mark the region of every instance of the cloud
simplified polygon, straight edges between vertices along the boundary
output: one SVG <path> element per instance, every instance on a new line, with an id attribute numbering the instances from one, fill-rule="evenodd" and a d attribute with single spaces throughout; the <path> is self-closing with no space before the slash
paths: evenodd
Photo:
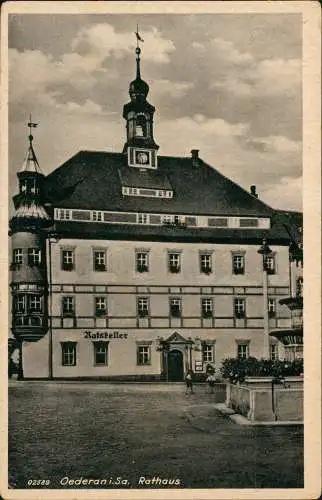
<path id="1" fill-rule="evenodd" d="M 222 38 L 213 38 L 205 43 L 195 42 L 192 43 L 192 48 L 201 55 L 208 53 L 210 59 L 215 59 L 215 60 L 224 62 L 226 66 L 226 64 L 235 64 L 239 65 L 252 63 L 254 59 L 252 55 L 248 52 L 243 52 L 237 49 L 232 41 L 226 40 Z"/>
<path id="2" fill-rule="evenodd" d="M 112 25 L 105 23 L 101 23 L 82 28 L 72 42 L 72 49 L 86 57 L 96 57 L 102 61 L 106 58 L 112 56 L 119 58 L 124 58 L 127 53 L 132 53 L 135 45 L 134 32 L 116 32 Z M 170 60 L 170 54 L 175 50 L 175 46 L 173 42 L 162 37 L 161 33 L 156 27 L 151 27 L 147 30 L 143 30 L 140 34 L 144 40 L 144 59 L 158 63 L 168 63 Z"/>
<path id="3" fill-rule="evenodd" d="M 252 64 L 243 71 L 233 71 L 230 75 L 217 78 L 210 83 L 210 88 L 218 88 L 225 89 L 229 92 L 241 96 L 275 96 L 286 95 L 289 97 L 299 92 L 299 88 L 301 84 L 301 61 L 298 59 L 285 60 L 281 59 L 262 60 L 257 64 Z"/>
<path id="4" fill-rule="evenodd" d="M 114 27 L 106 23 L 81 28 L 76 36 L 70 43 L 69 51 L 56 58 L 39 50 L 26 50 L 21 52 L 16 49 L 9 49 L 9 97 L 11 103 L 24 103 L 28 106 L 29 102 L 34 104 L 51 105 L 58 104 L 68 99 L 69 95 L 74 92 L 87 96 L 103 79 L 106 88 L 110 82 L 115 82 L 119 77 L 119 70 L 110 64 L 108 68 L 104 67 L 106 59 L 113 57 L 119 60 L 129 56 L 134 57 L 135 38 L 133 33 L 127 32 L 119 33 L 115 31 Z M 164 38 L 158 29 L 152 26 L 141 34 L 145 38 L 144 59 L 155 64 L 165 64 L 169 62 L 171 53 L 176 50 L 173 42 Z M 176 82 L 174 86 L 174 92 L 178 95 L 184 92 L 186 87 L 184 83 Z M 168 83 L 164 79 L 163 87 Z"/>
<path id="5" fill-rule="evenodd" d="M 302 150 L 302 145 L 301 141 L 294 141 L 286 137 L 282 136 L 269 136 L 267 137 L 261 137 L 253 138 L 250 142 L 256 145 L 257 144 L 261 146 L 263 151 L 283 153 L 290 153 L 290 154 L 294 153 L 300 155 Z"/>
<path id="6" fill-rule="evenodd" d="M 164 95 L 171 96 L 171 98 L 180 98 L 185 96 L 188 92 L 188 91 L 194 87 L 194 83 L 190 82 L 171 81 L 167 79 L 158 79 L 153 81 L 153 84 L 151 88 L 151 97 L 155 96 Z"/>
<path id="7" fill-rule="evenodd" d="M 21 102 L 28 98 L 34 98 L 36 102 L 44 94 L 51 93 L 52 97 L 59 95 L 52 90 L 63 84 L 67 84 L 71 86 L 76 90 L 87 91 L 95 85 L 96 81 L 95 74 L 95 70 L 102 71 L 92 59 L 85 59 L 77 54 L 64 54 L 61 59 L 56 60 L 50 55 L 45 54 L 38 50 L 20 52 L 15 49 L 9 49 L 9 92 L 10 102 Z M 111 78 L 110 72 L 108 77 Z"/>
<path id="8" fill-rule="evenodd" d="M 149 18 L 151 22 L 141 34 L 145 41 L 142 45 L 143 76 L 149 81 L 150 89 L 149 101 L 156 106 L 155 138 L 160 147 L 160 154 L 189 155 L 192 148 L 200 149 L 200 157 L 246 189 L 255 183 L 262 200 L 282 208 L 299 208 L 300 200 L 301 150 L 301 66 L 298 51 L 280 50 L 275 39 L 272 50 L 266 30 L 254 33 L 245 23 L 242 31 L 218 28 L 218 20 L 207 29 L 203 26 L 192 33 L 178 15 L 162 31 L 161 20 Z M 29 25 L 30 43 L 16 45 L 27 49 L 11 49 L 9 55 L 10 71 L 9 75 L 11 168 L 16 170 L 25 153 L 25 123 L 31 110 L 40 125 L 37 130 L 37 154 L 46 174 L 81 148 L 103 150 L 109 147 L 120 152 L 125 140 L 125 123 L 122 117 L 122 106 L 128 98 L 127 89 L 135 69 L 135 37 L 125 21 L 117 21 L 99 22 L 95 16 L 95 21 L 87 18 L 70 31 L 66 29 L 57 44 L 53 35 L 49 40 L 46 33 L 36 38 Z"/>
<path id="9" fill-rule="evenodd" d="M 239 138 L 248 134 L 249 128 L 249 123 L 229 123 L 222 119 L 209 119 L 200 114 L 196 114 L 192 118 L 187 116 L 174 120 L 166 120 L 161 122 L 157 128 L 157 138 L 159 143 L 165 148 L 162 152 L 169 154 L 177 154 L 182 155 L 189 154 L 191 148 L 199 148 L 204 156 L 202 156 L 212 160 L 216 155 L 218 148 L 222 151 L 231 151 L 231 147 Z"/>
<path id="10" fill-rule="evenodd" d="M 300 179 L 301 173 L 301 143 L 282 136 L 252 137 L 249 123 L 233 123 L 220 119 L 209 119 L 200 113 L 192 117 L 185 117 L 175 120 L 166 120 L 157 125 L 155 137 L 160 145 L 160 154 L 185 156 L 190 154 L 191 149 L 199 149 L 201 158 L 226 176 L 246 189 L 253 184 L 257 185 L 262 200 L 277 207 L 288 209 L 300 209 L 300 182 L 293 179 Z M 288 182 L 291 187 L 287 195 L 282 199 L 283 190 L 288 191 Z M 281 171 L 284 175 L 281 189 L 280 185 Z M 276 192 L 282 197 L 279 201 Z M 275 186 L 279 189 L 274 193 Z"/>
<path id="11" fill-rule="evenodd" d="M 99 115 L 104 114 L 102 107 L 99 105 L 90 100 L 86 100 L 84 104 L 82 105 L 79 104 L 75 102 L 71 101 L 63 105 L 62 104 L 58 105 L 58 109 L 63 109 L 68 112 L 72 113 L 91 114 Z"/>
<path id="12" fill-rule="evenodd" d="M 206 44 L 204 44 L 197 42 L 193 41 L 191 45 L 193 49 L 194 49 L 202 53 L 206 52 L 207 51 Z"/>
<path id="13" fill-rule="evenodd" d="M 261 194 L 261 198 L 274 208 L 285 210 L 295 210 L 302 211 L 302 177 L 282 177 L 279 182 L 264 189 Z"/>
<path id="14" fill-rule="evenodd" d="M 250 53 L 246 52 L 242 52 L 235 48 L 233 42 L 219 38 L 213 38 L 210 43 L 210 49 L 215 52 L 215 55 L 220 58 L 227 62 L 228 61 L 233 64 L 247 64 L 253 62 L 254 58 Z"/>

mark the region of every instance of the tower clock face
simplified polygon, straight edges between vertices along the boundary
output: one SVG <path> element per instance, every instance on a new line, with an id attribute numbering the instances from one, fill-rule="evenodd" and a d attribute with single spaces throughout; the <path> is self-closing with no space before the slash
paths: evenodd
<path id="1" fill-rule="evenodd" d="M 149 163 L 149 157 L 148 153 L 144 152 L 137 152 L 136 155 L 136 163 L 143 165 L 145 165 Z"/>

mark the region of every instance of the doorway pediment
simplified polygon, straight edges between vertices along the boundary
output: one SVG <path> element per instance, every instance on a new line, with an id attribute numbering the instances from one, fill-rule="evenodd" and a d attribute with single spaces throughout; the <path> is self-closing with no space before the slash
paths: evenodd
<path id="1" fill-rule="evenodd" d="M 188 344 L 192 343 L 192 341 L 187 339 L 181 335 L 177 332 L 172 333 L 166 340 L 165 338 L 165 342 L 169 343 L 173 343 Z"/>

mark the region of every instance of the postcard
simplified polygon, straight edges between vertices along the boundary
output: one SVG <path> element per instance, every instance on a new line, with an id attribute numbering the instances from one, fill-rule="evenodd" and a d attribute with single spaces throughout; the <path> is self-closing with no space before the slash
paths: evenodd
<path id="1" fill-rule="evenodd" d="M 184 499 L 306 499 L 319 497 L 321 462 L 320 404 L 321 400 L 321 177 L 320 156 L 321 14 L 318 2 L 181 2 L 21 2 L 4 3 L 1 22 L 2 216 L 3 245 L 1 249 L 2 387 L 1 435 L 2 439 L 1 496 L 6 499 Z"/>

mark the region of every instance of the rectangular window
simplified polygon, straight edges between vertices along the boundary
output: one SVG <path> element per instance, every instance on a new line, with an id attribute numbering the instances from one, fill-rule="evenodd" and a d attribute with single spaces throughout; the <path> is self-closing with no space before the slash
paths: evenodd
<path id="1" fill-rule="evenodd" d="M 140 365 L 147 365 L 151 364 L 151 350 L 150 346 L 137 346 L 137 364 Z"/>
<path id="2" fill-rule="evenodd" d="M 104 220 L 105 222 L 116 223 L 136 223 L 137 217 L 135 213 L 126 213 L 108 212 L 104 212 Z"/>
<path id="3" fill-rule="evenodd" d="M 95 297 L 95 316 L 105 316 L 107 311 L 107 304 L 106 297 L 101 296 L 99 297 Z"/>
<path id="4" fill-rule="evenodd" d="M 269 317 L 275 317 L 276 315 L 276 300 L 273 298 L 269 298 L 268 301 L 268 313 Z"/>
<path id="5" fill-rule="evenodd" d="M 76 342 L 63 342 L 61 343 L 62 351 L 62 365 L 65 366 L 75 366 L 76 364 Z"/>
<path id="6" fill-rule="evenodd" d="M 29 310 L 29 312 L 41 312 L 42 310 L 42 298 L 40 295 L 36 295 L 32 294 L 28 296 Z"/>
<path id="7" fill-rule="evenodd" d="M 134 149 L 132 148 L 128 148 L 128 157 L 129 165 L 134 165 L 134 160 L 135 162 L 134 155 Z"/>
<path id="8" fill-rule="evenodd" d="M 174 218 L 174 224 L 179 225 L 186 225 L 186 218 L 185 216 L 175 215 Z"/>
<path id="9" fill-rule="evenodd" d="M 22 264 L 23 262 L 23 250 L 19 248 L 20 249 L 14 249 L 13 252 L 13 263 L 16 264 Z"/>
<path id="10" fill-rule="evenodd" d="M 82 220 L 86 221 L 90 221 L 91 217 L 91 212 L 89 211 L 77 210 L 73 210 L 72 213 L 72 219 L 78 221 L 78 220 L 82 221 Z"/>
<path id="11" fill-rule="evenodd" d="M 96 222 L 100 222 L 103 221 L 103 212 L 101 211 L 92 211 L 92 220 Z"/>
<path id="12" fill-rule="evenodd" d="M 181 269 L 181 255 L 178 253 L 168 253 L 168 268 L 169 272 L 174 273 L 179 273 Z"/>
<path id="13" fill-rule="evenodd" d="M 106 251 L 104 250 L 95 250 L 93 251 L 94 265 L 94 271 L 106 271 Z"/>
<path id="14" fill-rule="evenodd" d="M 98 342 L 93 342 L 94 354 L 94 364 L 97 365 L 108 365 L 108 342 L 100 341 Z"/>
<path id="15" fill-rule="evenodd" d="M 33 248 L 29 248 L 28 251 L 28 265 L 31 266 L 39 266 L 41 263 L 41 253 L 40 249 Z"/>
<path id="16" fill-rule="evenodd" d="M 273 361 L 278 360 L 278 345 L 276 343 L 272 343 L 271 345 L 270 343 L 270 359 Z"/>
<path id="17" fill-rule="evenodd" d="M 211 318 L 213 315 L 213 302 L 212 298 L 202 298 L 202 317 L 205 318 Z"/>
<path id="18" fill-rule="evenodd" d="M 206 274 L 210 274 L 212 271 L 212 255 L 210 254 L 200 254 L 200 272 Z"/>
<path id="19" fill-rule="evenodd" d="M 68 317 L 74 316 L 75 314 L 75 301 L 73 296 L 66 296 L 62 298 L 62 310 L 63 316 Z"/>
<path id="20" fill-rule="evenodd" d="M 62 270 L 66 271 L 70 271 L 74 270 L 74 263 L 75 265 L 74 258 L 74 250 L 62 250 L 61 255 L 61 266 Z"/>
<path id="21" fill-rule="evenodd" d="M 149 312 L 149 302 L 147 297 L 139 297 L 137 300 L 137 306 L 138 316 L 140 317 L 144 317 L 148 316 Z"/>
<path id="22" fill-rule="evenodd" d="M 148 252 L 136 252 L 136 271 L 141 273 L 144 272 L 148 272 L 149 270 L 149 265 Z"/>
<path id="23" fill-rule="evenodd" d="M 14 311 L 18 313 L 24 313 L 25 311 L 25 296 L 20 294 L 15 296 L 14 297 Z"/>
<path id="24" fill-rule="evenodd" d="M 137 216 L 137 223 L 140 224 L 149 224 L 149 215 L 144 213 L 138 213 Z"/>
<path id="25" fill-rule="evenodd" d="M 70 220 L 71 218 L 71 210 L 67 209 L 58 209 L 57 212 L 58 217 L 56 217 L 60 220 Z"/>
<path id="26" fill-rule="evenodd" d="M 151 151 L 151 166 L 152 168 L 156 168 L 156 153 L 155 151 Z"/>
<path id="27" fill-rule="evenodd" d="M 16 316 L 18 317 L 14 318 L 14 323 L 16 326 L 20 326 L 24 325 L 24 323 L 26 318 L 23 316 Z"/>
<path id="28" fill-rule="evenodd" d="M 227 227 L 228 225 L 228 219 L 226 218 L 208 218 L 208 226 L 213 227 Z"/>
<path id="29" fill-rule="evenodd" d="M 236 318 L 244 318 L 245 316 L 245 299 L 241 298 L 235 298 L 234 301 L 234 314 Z"/>
<path id="30" fill-rule="evenodd" d="M 181 315 L 181 299 L 179 298 L 171 298 L 170 301 L 170 313 L 171 317 L 180 317 Z"/>
<path id="31" fill-rule="evenodd" d="M 32 194 L 36 194 L 36 192 L 39 193 L 39 189 L 36 184 L 36 181 L 35 178 L 30 186 L 30 190 Z"/>
<path id="32" fill-rule="evenodd" d="M 303 277 L 301 276 L 296 279 L 296 296 L 299 297 L 303 297 Z"/>
<path id="33" fill-rule="evenodd" d="M 264 265 L 266 270 L 268 274 L 275 274 L 276 270 L 275 267 L 275 256 L 273 255 L 269 255 L 264 257 Z"/>
<path id="34" fill-rule="evenodd" d="M 233 260 L 233 273 L 237 275 L 238 274 L 244 274 L 245 270 L 245 260 L 244 255 L 238 254 L 233 254 L 232 258 Z"/>
<path id="35" fill-rule="evenodd" d="M 161 218 L 161 223 L 164 224 L 173 224 L 174 222 L 174 215 L 170 215 L 166 214 L 168 215 L 163 215 Z"/>
<path id="36" fill-rule="evenodd" d="M 249 357 L 249 343 L 238 343 L 237 348 L 237 355 L 238 359 L 245 359 Z"/>
<path id="37" fill-rule="evenodd" d="M 204 343 L 202 346 L 202 356 L 203 362 L 214 362 L 214 345 L 212 344 L 208 344 Z"/>
<path id="38" fill-rule="evenodd" d="M 146 196 L 153 197 L 157 196 L 157 191 L 152 189 L 147 189 L 141 188 L 143 189 L 139 189 L 139 195 L 142 196 Z"/>
<path id="39" fill-rule="evenodd" d="M 188 226 L 198 226 L 198 218 L 196 217 L 189 217 L 189 216 L 185 218 L 186 224 Z"/>
<path id="40" fill-rule="evenodd" d="M 239 226 L 242 228 L 247 228 L 258 227 L 259 223 L 259 220 L 254 218 L 255 219 L 248 218 L 244 218 L 246 219 L 241 218 L 239 221 Z"/>

